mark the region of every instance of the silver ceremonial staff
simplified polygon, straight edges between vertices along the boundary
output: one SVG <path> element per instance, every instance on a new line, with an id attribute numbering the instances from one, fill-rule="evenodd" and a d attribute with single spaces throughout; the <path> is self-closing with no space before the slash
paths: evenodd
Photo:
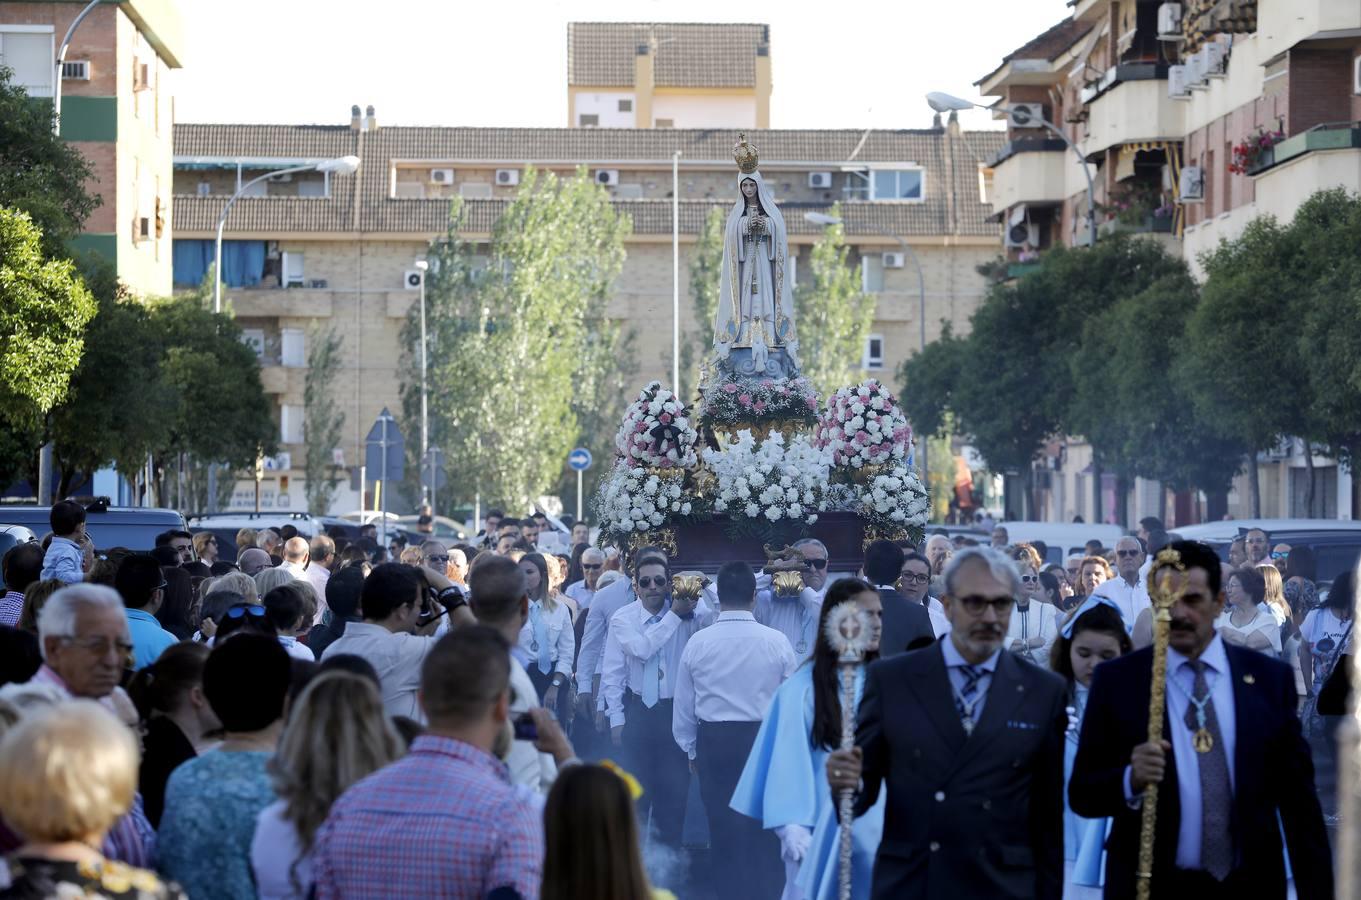
<path id="1" fill-rule="evenodd" d="M 863 663 L 864 654 L 872 634 L 872 628 L 867 617 L 854 601 L 847 601 L 838 605 L 828 616 L 825 626 L 825 634 L 832 649 L 837 652 L 841 711 L 841 750 L 853 750 L 855 739 L 855 678 L 857 670 Z M 854 791 L 847 789 L 839 792 L 838 803 L 840 835 L 839 854 L 839 900 L 850 900 L 852 884 L 853 816 L 853 803 Z"/>

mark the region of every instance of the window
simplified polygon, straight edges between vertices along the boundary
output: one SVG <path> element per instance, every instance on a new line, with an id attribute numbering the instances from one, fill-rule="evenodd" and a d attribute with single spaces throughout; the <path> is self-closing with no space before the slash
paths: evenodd
<path id="1" fill-rule="evenodd" d="M 617 108 L 619 112 L 633 112 L 633 99 L 619 99 Z"/>
<path id="2" fill-rule="evenodd" d="M 251 185 L 244 190 L 241 195 L 243 197 L 249 197 L 256 198 L 268 196 L 268 181 L 261 181 Z"/>
<path id="3" fill-rule="evenodd" d="M 327 196 L 327 186 L 325 181 L 317 180 L 309 180 L 298 182 L 298 196 L 303 197 L 308 197 L 323 198 Z"/>
<path id="4" fill-rule="evenodd" d="M 265 351 L 265 334 L 263 329 L 251 329 L 242 329 L 241 338 L 242 342 L 248 346 L 255 352 L 257 359 L 262 359 Z"/>
<path id="5" fill-rule="evenodd" d="M 285 405 L 280 408 L 280 442 L 286 444 L 295 444 L 302 443 L 304 439 L 303 428 L 303 407 L 298 405 Z"/>
<path id="6" fill-rule="evenodd" d="M 884 281 L 883 258 L 881 253 L 869 253 L 861 258 L 862 278 L 862 290 L 866 293 L 876 293 L 884 290 Z"/>
<path id="7" fill-rule="evenodd" d="M 923 199 L 924 173 L 920 168 L 892 170 L 883 169 L 871 171 L 871 199 L 879 201 L 888 200 L 898 200 L 919 201 Z"/>
<path id="8" fill-rule="evenodd" d="M 53 76 L 55 64 L 54 35 L 50 26 L 6 26 L 0 26 L 0 64 L 13 70 L 12 82 L 33 96 L 51 97 L 53 92 Z"/>
<path id="9" fill-rule="evenodd" d="M 883 336 L 879 334 L 869 334 L 866 339 L 862 363 L 863 369 L 877 370 L 883 368 Z"/>
<path id="10" fill-rule="evenodd" d="M 599 127 L 599 114 L 579 114 L 579 127 Z"/>
<path id="11" fill-rule="evenodd" d="M 655 120 L 655 128 L 674 128 L 674 119 L 668 118 L 660 118 Z"/>
<path id="12" fill-rule="evenodd" d="M 286 367 L 294 367 L 301 368 L 306 366 L 306 348 L 305 333 L 302 329 L 286 328 L 281 330 L 281 364 Z"/>

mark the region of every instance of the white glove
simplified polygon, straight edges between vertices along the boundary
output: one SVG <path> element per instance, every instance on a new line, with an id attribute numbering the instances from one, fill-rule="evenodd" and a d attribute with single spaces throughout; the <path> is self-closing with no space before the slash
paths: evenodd
<path id="1" fill-rule="evenodd" d="M 808 829 L 800 825 L 792 824 L 781 828 L 774 829 L 779 837 L 781 844 L 781 856 L 784 861 L 792 863 L 798 863 L 802 861 L 811 844 L 812 835 Z"/>

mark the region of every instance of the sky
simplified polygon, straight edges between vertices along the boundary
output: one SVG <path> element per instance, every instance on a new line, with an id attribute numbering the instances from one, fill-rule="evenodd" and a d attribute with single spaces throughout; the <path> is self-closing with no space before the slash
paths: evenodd
<path id="1" fill-rule="evenodd" d="M 311 124 L 348 124 L 351 105 L 374 105 L 381 125 L 508 126 L 566 126 L 566 25 L 570 21 L 758 22 L 771 25 L 772 127 L 809 129 L 847 127 L 928 128 L 932 115 L 923 98 L 928 91 L 940 90 L 978 100 L 973 83 L 996 67 L 1003 56 L 1070 14 L 1066 0 L 849 0 L 833 3 L 802 0 L 764 5 L 702 0 L 482 0 L 384 0 L 380 3 L 324 3 L 319 0 L 234 0 L 230 3 L 180 3 L 189 45 L 184 68 L 174 74 L 177 122 Z M 965 128 L 1001 127 L 984 111 L 964 115 Z"/>

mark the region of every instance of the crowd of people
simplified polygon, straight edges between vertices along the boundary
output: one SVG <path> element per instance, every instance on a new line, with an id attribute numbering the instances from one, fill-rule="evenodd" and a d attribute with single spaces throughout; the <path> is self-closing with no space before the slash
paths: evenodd
<path id="1" fill-rule="evenodd" d="M 1312 555 L 1249 531 L 1231 563 L 1145 519 L 1133 535 L 1051 564 L 1047 546 L 1011 542 L 997 527 L 988 546 L 938 531 L 919 548 L 883 540 L 867 543 L 857 572 L 833 572 L 827 546 L 811 537 L 763 568 L 728 561 L 712 575 L 677 571 L 663 547 L 595 548 L 578 522 L 562 555 L 541 548 L 542 517 L 512 518 L 492 509 L 477 537 L 455 546 L 269 529 L 238 532 L 236 563 L 223 561 L 213 532 L 166 531 L 149 554 L 92 546 L 78 503 L 54 504 L 49 537 L 5 553 L 0 629 L 0 897 L 382 898 L 402 896 L 638 900 L 665 896 L 800 900 L 838 896 L 838 791 L 853 792 L 853 897 L 941 896 L 1132 896 L 1140 796 L 1145 785 L 1175 780 L 1180 804 L 1160 820 L 1156 878 L 1201 896 L 1282 896 L 1290 877 L 1300 898 L 1330 896 L 1331 860 L 1304 732 L 1326 745 L 1341 709 L 1325 697 L 1351 644 L 1352 576 L 1334 578 L 1322 603 Z M 1177 549 L 1185 567 L 1171 626 L 1168 741 L 1150 746 L 1145 737 L 1151 639 L 1150 570 L 1160 549 Z M 870 626 L 869 648 L 853 679 L 858 725 L 854 750 L 843 749 L 841 661 L 826 632 L 830 615 L 851 608 Z"/>

